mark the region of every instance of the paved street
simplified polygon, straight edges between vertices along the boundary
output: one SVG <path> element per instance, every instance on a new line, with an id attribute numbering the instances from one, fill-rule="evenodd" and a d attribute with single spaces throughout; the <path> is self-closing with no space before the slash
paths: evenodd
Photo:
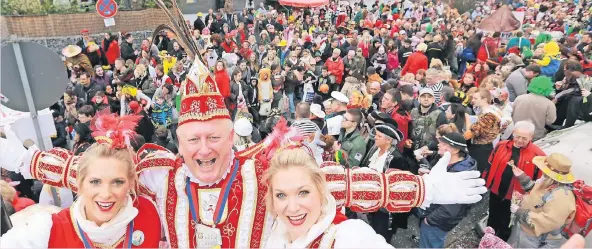
<path id="1" fill-rule="evenodd" d="M 474 248 L 478 247 L 480 239 L 474 229 L 476 223 L 484 217 L 486 216 L 488 200 L 488 194 L 486 198 L 472 207 L 468 216 L 448 234 L 446 244 L 446 248 Z M 416 248 L 419 246 L 411 241 L 411 236 L 414 235 L 419 236 L 418 218 L 412 215 L 409 219 L 409 228 L 406 230 L 399 230 L 390 243 L 396 248 Z"/>

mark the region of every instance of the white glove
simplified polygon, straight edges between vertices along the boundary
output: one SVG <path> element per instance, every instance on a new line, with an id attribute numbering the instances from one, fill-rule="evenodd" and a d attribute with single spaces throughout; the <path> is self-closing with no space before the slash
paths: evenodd
<path id="1" fill-rule="evenodd" d="M 15 133 L 11 129 L 9 125 L 3 127 L 6 138 L 0 138 L 0 167 L 10 171 L 19 172 L 19 167 L 22 163 L 27 151 L 24 147 L 22 143 Z"/>
<path id="2" fill-rule="evenodd" d="M 516 213 L 516 212 L 519 208 L 520 207 L 516 204 L 511 204 L 510 209 L 511 213 Z"/>
<path id="3" fill-rule="evenodd" d="M 426 207 L 433 203 L 436 204 L 469 204 L 479 202 L 482 198 L 481 194 L 487 193 L 487 189 L 484 187 L 485 181 L 480 178 L 480 173 L 477 171 L 451 172 L 447 172 L 447 167 L 450 161 L 451 154 L 447 151 L 438 162 L 431 170 L 429 174 L 423 175 L 426 188 L 426 194 L 424 203 L 421 207 Z"/>
<path id="4" fill-rule="evenodd" d="M 313 140 L 313 143 L 319 146 L 320 147 L 322 147 L 326 145 L 327 144 L 320 139 L 320 138 L 322 134 L 321 135 L 321 131 L 317 131 L 315 134 L 315 136 Z"/>
<path id="5" fill-rule="evenodd" d="M 304 144 L 310 148 L 314 155 L 313 155 L 318 165 L 319 165 L 323 162 L 322 155 L 322 153 L 325 151 L 320 147 L 325 145 L 325 143 L 319 139 L 321 134 L 320 131 L 317 131 L 314 140 L 310 142 L 304 141 Z"/>

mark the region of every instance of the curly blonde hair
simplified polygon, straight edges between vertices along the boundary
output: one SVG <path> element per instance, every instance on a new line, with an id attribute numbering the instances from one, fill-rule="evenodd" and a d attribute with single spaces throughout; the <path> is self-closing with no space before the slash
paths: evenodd
<path id="1" fill-rule="evenodd" d="M 504 83 L 503 78 L 497 75 L 488 75 L 481 81 L 479 87 L 482 88 L 489 90 L 496 88 L 502 88 L 504 87 Z M 491 87 L 491 89 L 488 89 L 488 87 Z"/>
<path id="2" fill-rule="evenodd" d="M 430 63 L 429 68 L 433 68 L 439 70 L 444 70 L 444 66 L 443 62 L 439 59 L 435 58 L 433 58 Z"/>
<path id="3" fill-rule="evenodd" d="M 417 82 L 415 78 L 415 75 L 411 73 L 407 73 L 401 78 L 401 82 L 402 81 L 410 83 L 415 83 Z"/>

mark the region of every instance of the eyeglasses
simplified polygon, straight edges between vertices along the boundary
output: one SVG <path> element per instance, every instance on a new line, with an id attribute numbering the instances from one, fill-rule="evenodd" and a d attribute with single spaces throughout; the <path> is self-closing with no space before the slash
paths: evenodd
<path id="1" fill-rule="evenodd" d="M 521 141 L 525 142 L 530 141 L 530 138 L 513 134 L 514 136 L 514 140 Z"/>

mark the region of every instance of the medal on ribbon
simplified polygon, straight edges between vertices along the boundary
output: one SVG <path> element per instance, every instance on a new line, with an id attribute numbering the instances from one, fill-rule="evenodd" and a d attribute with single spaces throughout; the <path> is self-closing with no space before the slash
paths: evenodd
<path id="1" fill-rule="evenodd" d="M 221 234 L 219 229 L 213 227 L 209 227 L 202 224 L 197 224 L 196 227 L 196 243 L 198 248 L 220 248 L 222 241 Z"/>
<path id="2" fill-rule="evenodd" d="M 195 224 L 195 244 L 197 248 L 206 248 L 217 249 L 221 248 L 222 242 L 221 233 L 219 229 L 214 226 L 220 223 L 229 195 L 231 185 L 237 174 L 239 161 L 235 160 L 230 178 L 223 184 L 221 191 L 223 191 L 218 199 L 215 211 L 213 217 L 213 225 L 210 227 L 199 223 L 200 220 L 196 209 L 199 205 L 197 203 L 198 197 L 194 188 L 191 188 L 191 182 L 187 177 L 186 190 L 190 204 L 190 208 L 193 224 Z"/>

